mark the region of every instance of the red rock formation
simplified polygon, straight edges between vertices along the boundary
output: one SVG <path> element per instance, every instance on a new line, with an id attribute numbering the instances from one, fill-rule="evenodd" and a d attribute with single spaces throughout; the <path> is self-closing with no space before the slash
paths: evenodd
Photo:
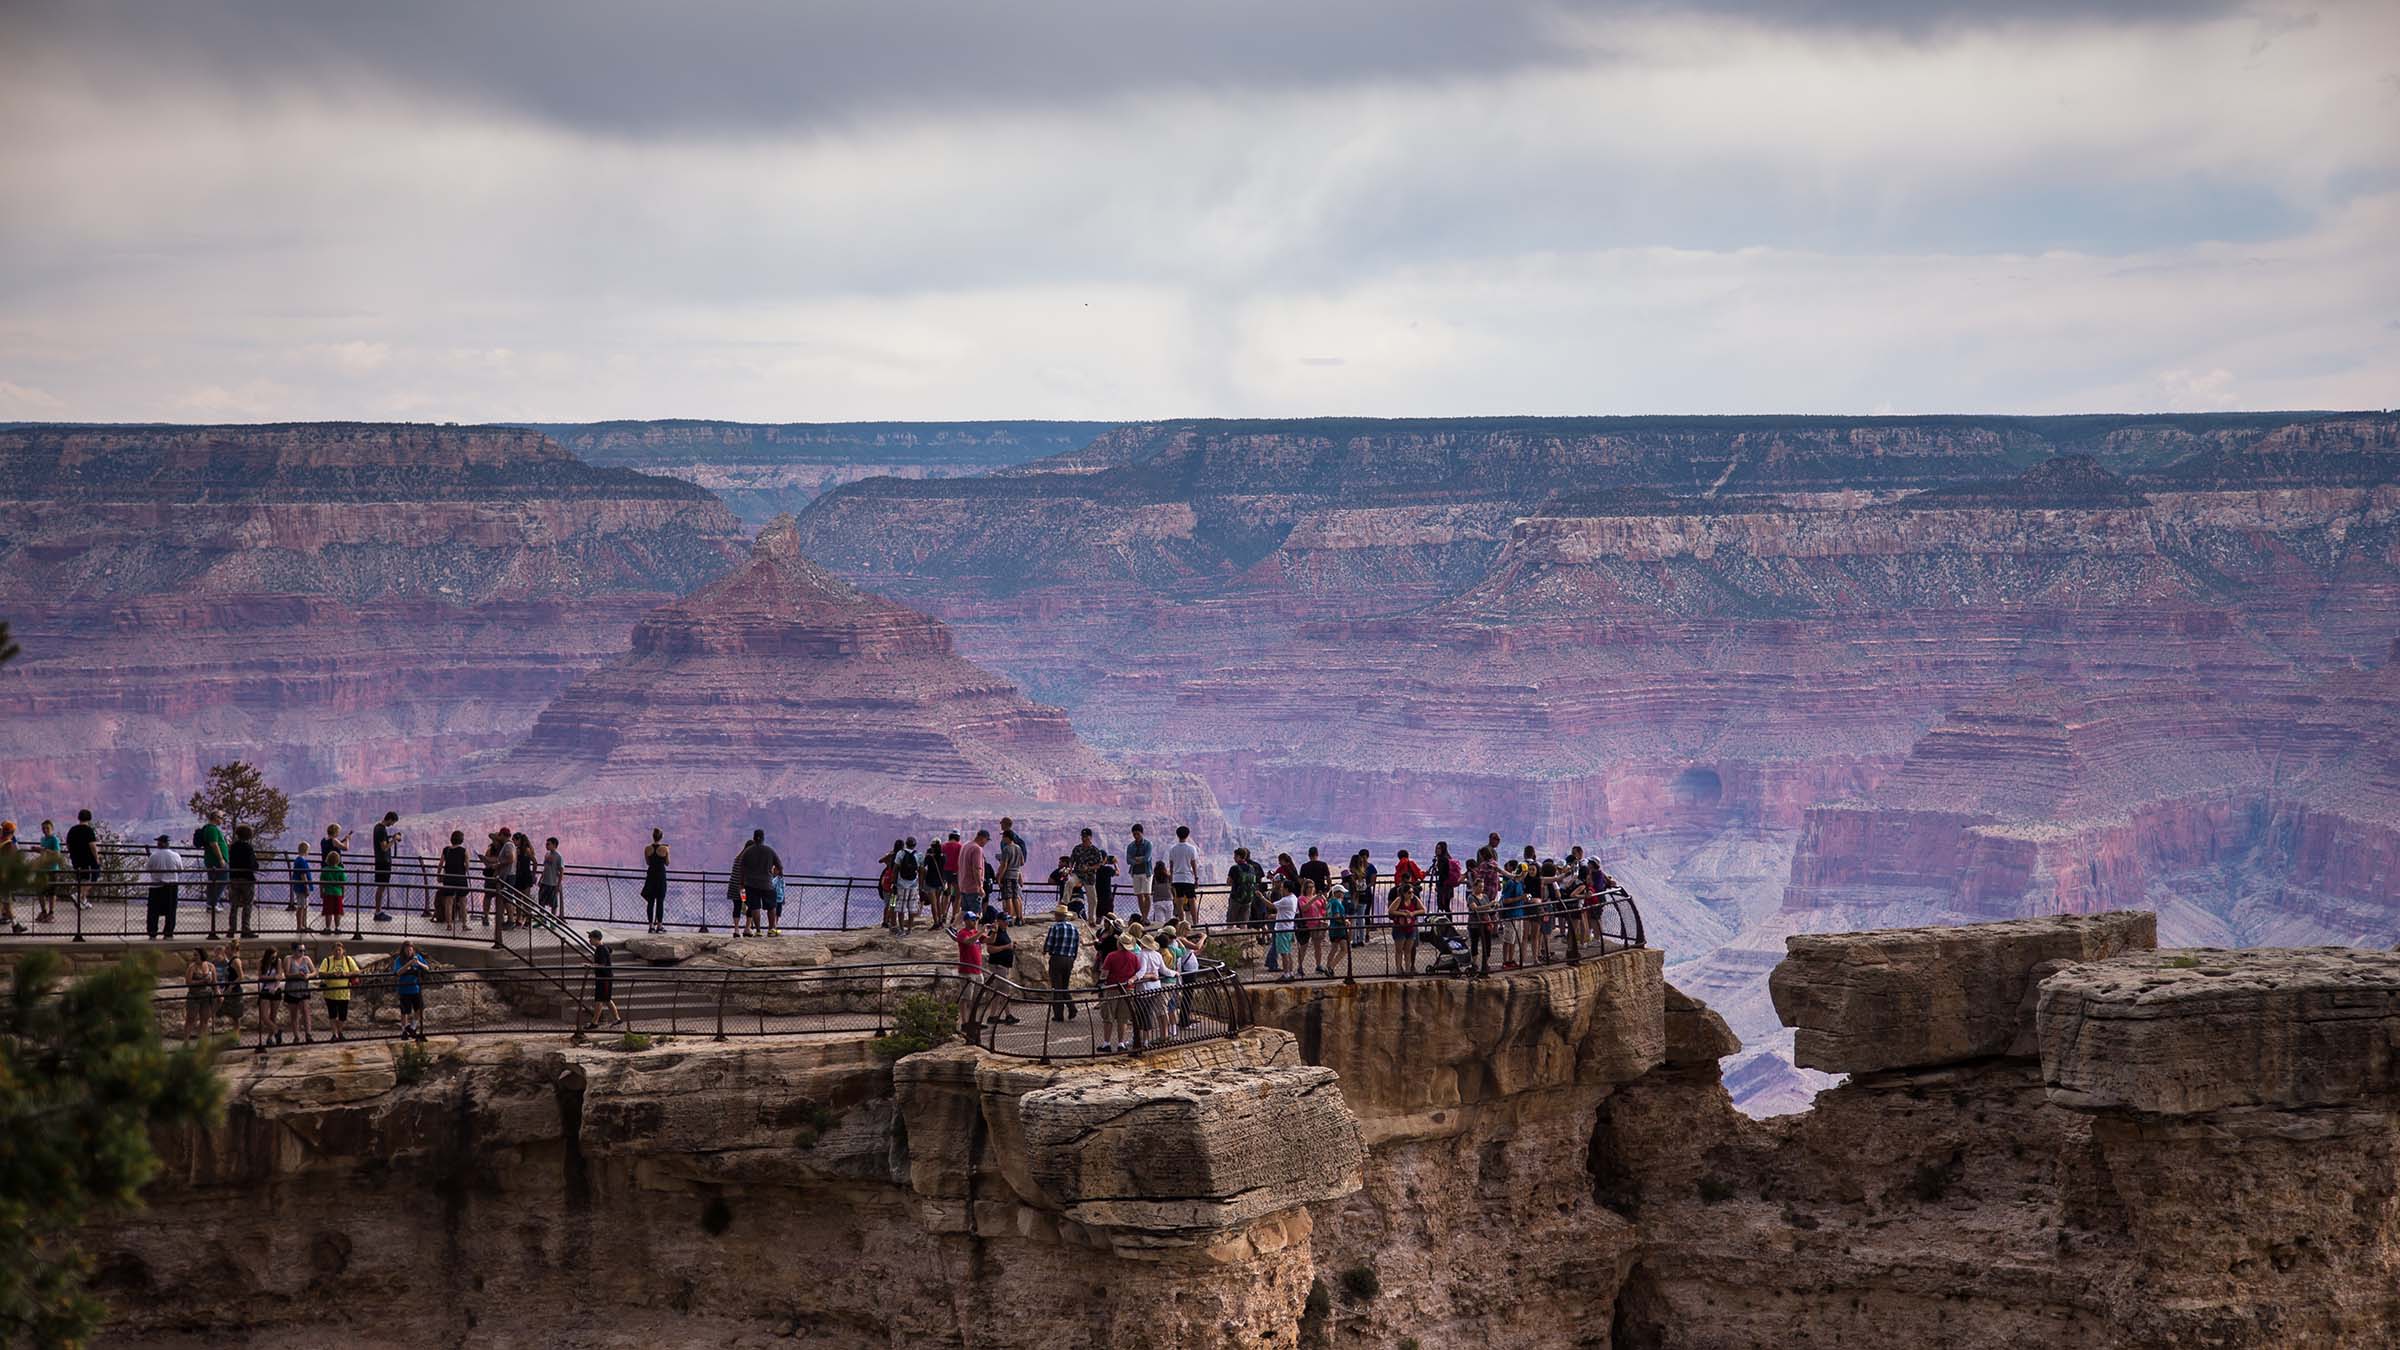
<path id="1" fill-rule="evenodd" d="M 314 424 L 259 427 L 60 428 L 0 430 L 0 467 L 26 504 L 0 528 L 0 572 L 24 658 L 0 670 L 0 697 L 17 713 L 0 722 L 0 782 L 16 815 L 57 815 L 86 805 L 116 819 L 173 816 L 209 763 L 242 757 L 293 791 L 339 781 L 359 788 L 440 770 L 517 736 L 558 688 L 618 650 L 640 613 L 722 571 L 736 555 L 738 525 L 719 503 L 686 484 L 582 464 L 537 433 L 503 428 Z"/>
<path id="2" fill-rule="evenodd" d="M 703 847 L 731 847 L 752 828 L 766 828 L 790 869 L 865 873 L 896 836 L 989 826 L 1011 814 L 1033 845 L 1036 864 L 1065 851 L 1085 824 L 1117 832 L 1133 818 L 1188 824 L 1222 863 L 1228 831 L 1206 787 L 1187 775 L 1121 769 L 1081 742 L 1060 711 L 1030 702 L 1011 684 L 955 654 L 948 629 L 929 616 L 860 591 L 801 556 L 789 517 L 761 531 L 747 563 L 691 595 L 658 608 L 635 625 L 628 653 L 575 681 L 544 711 L 522 743 L 455 778 L 410 789 L 403 808 L 519 822 L 559 835 L 589 858 L 631 854 L 653 824 Z M 385 793 L 360 798 L 353 811 L 392 799 Z M 686 865 L 722 865 L 723 858 L 695 855 Z"/>

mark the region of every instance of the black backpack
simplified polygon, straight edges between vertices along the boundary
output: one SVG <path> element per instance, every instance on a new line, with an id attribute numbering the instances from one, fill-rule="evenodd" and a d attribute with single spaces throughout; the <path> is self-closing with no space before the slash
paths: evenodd
<path id="1" fill-rule="evenodd" d="M 918 861 L 915 853 L 904 849 L 895 854 L 894 863 L 894 872 L 897 879 L 905 881 L 918 879 Z"/>

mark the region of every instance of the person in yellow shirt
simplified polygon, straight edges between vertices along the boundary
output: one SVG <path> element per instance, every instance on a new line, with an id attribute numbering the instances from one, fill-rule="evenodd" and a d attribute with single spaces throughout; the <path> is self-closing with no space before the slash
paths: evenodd
<path id="1" fill-rule="evenodd" d="M 322 986 L 333 1040 L 346 1040 L 346 1029 L 352 991 L 352 980 L 361 973 L 361 966 L 347 954 L 343 945 L 337 942 L 333 945 L 331 953 L 317 967 L 317 975 Z"/>

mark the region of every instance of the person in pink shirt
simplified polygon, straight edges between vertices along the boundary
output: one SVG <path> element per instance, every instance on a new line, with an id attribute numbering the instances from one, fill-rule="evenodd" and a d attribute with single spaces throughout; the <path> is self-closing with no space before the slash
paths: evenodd
<path id="1" fill-rule="evenodd" d="M 955 877 L 962 913 L 981 914 L 986 889 L 987 851 L 991 838 L 989 830 L 979 829 L 972 840 L 958 850 Z"/>

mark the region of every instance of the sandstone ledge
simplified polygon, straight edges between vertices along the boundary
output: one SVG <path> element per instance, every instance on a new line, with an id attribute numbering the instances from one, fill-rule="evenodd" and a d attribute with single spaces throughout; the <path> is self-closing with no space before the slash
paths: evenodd
<path id="1" fill-rule="evenodd" d="M 2037 1036 L 2051 1101 L 2078 1109 L 2123 1109 L 2158 1115 L 2186 1115 L 2244 1107 L 2295 1108 L 2337 1106 L 2400 1092 L 2400 954 L 2344 948 L 2150 951 L 2068 968 L 2043 981 L 2037 1015 Z"/>
<path id="2" fill-rule="evenodd" d="M 2064 915 L 1950 927 L 1929 927 L 1790 937 L 1785 959 L 1770 976 L 1770 992 L 1780 1019 L 1796 1029 L 1794 1062 L 1801 1067 L 1849 1073 L 1915 1068 L 1996 1055 L 2031 1053 L 2028 1000 L 2039 981 L 2062 963 L 2096 960 L 2156 945 L 2156 917 L 2148 912 L 2123 911 L 2086 916 Z"/>

